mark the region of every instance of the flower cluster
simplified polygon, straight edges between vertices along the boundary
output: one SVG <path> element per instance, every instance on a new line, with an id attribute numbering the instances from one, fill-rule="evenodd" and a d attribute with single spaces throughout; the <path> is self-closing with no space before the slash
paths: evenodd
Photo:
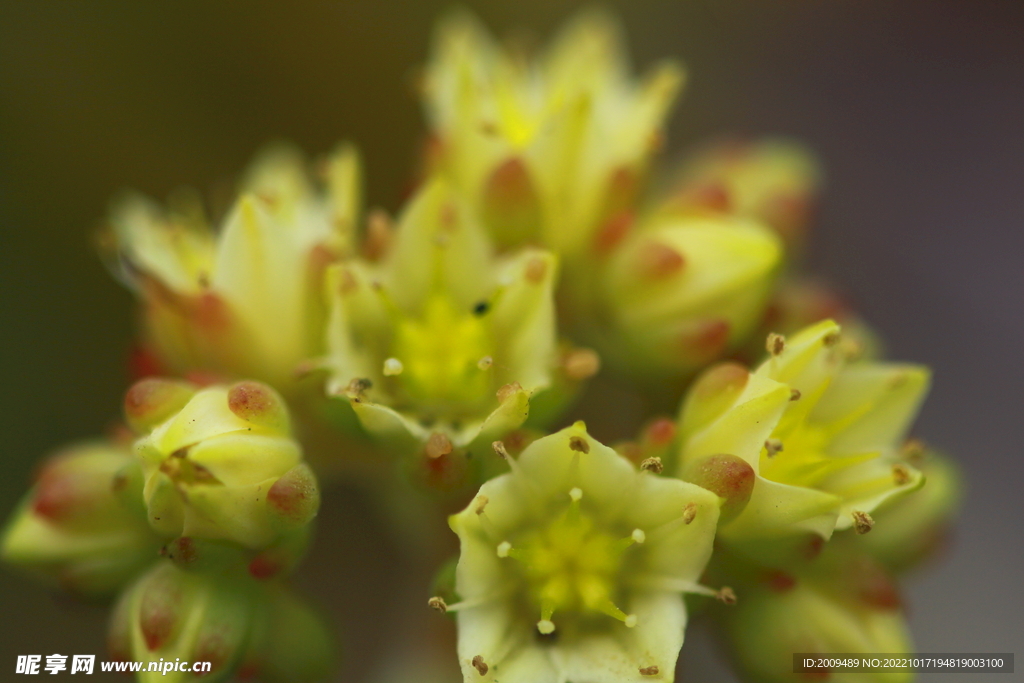
<path id="1" fill-rule="evenodd" d="M 388 521 L 416 533 L 446 520 L 461 549 L 422 601 L 455 619 L 457 667 L 466 683 L 614 683 L 673 679 L 690 611 L 703 611 L 718 627 L 741 675 L 757 681 L 791 681 L 790 652 L 906 652 L 911 646 L 894 577 L 935 550 L 956 506 L 959 477 L 950 461 L 907 435 L 930 383 L 927 368 L 884 360 L 880 341 L 862 319 L 799 268 L 820 176 L 814 158 L 793 142 L 770 140 L 709 146 L 667 173 L 655 164 L 666 120 L 684 79 L 682 66 L 670 61 L 634 78 L 616 22 L 602 13 L 581 14 L 543 52 L 499 44 L 473 17 L 457 12 L 440 23 L 421 84 L 429 131 L 419 182 L 394 219 L 380 208 L 362 214 L 359 155 L 345 144 L 312 171 L 297 150 L 276 146 L 254 162 L 223 220 L 211 221 L 195 193 L 175 194 L 165 208 L 134 194 L 116 202 L 99 244 L 113 271 L 137 294 L 141 311 L 139 378 L 126 394 L 123 430 L 109 440 L 73 447 L 48 460 L 2 536 L 2 559 L 81 597 L 116 597 L 109 640 L 114 658 L 210 661 L 212 678 L 311 683 L 330 676 L 334 638 L 286 582 L 308 547 L 320 501 L 319 481 L 349 477 L 388 508 Z M 417 548 L 430 559 L 456 540 L 424 532 Z M 430 680 L 435 657 L 419 642 L 415 675 Z M 588 417 L 600 441 L 572 414 Z M 433 632 L 452 628 L 435 618 Z"/>

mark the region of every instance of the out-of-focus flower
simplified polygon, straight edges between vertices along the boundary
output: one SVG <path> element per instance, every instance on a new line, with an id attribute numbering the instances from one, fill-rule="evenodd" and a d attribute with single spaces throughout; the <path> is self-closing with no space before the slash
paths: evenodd
<path id="1" fill-rule="evenodd" d="M 757 221 L 774 229 L 790 247 L 798 247 L 804 238 L 814 197 L 820 183 L 821 174 L 815 158 L 804 146 L 794 142 L 778 139 L 767 139 L 751 143 L 729 142 L 712 146 L 687 159 L 660 209 L 670 213 L 724 213 Z"/>
<path id="2" fill-rule="evenodd" d="M 322 353 L 324 312 L 322 281 L 324 268 L 353 248 L 360 190 L 358 160 L 352 147 L 343 146 L 328 160 L 323 192 L 312 185 L 300 154 L 289 148 L 271 148 L 255 162 L 242 185 L 241 195 L 216 233 L 202 213 L 201 202 L 189 194 L 182 194 L 165 209 L 139 195 L 128 195 L 116 203 L 100 242 L 114 272 L 141 298 L 146 342 L 170 372 L 207 371 L 226 378 L 257 378 L 286 390 L 300 362 Z"/>
<path id="3" fill-rule="evenodd" d="M 718 515 L 718 501 L 712 493 L 691 484 L 636 469 L 630 462 L 591 438 L 581 422 L 530 444 L 518 459 L 506 458 L 513 471 L 486 482 L 468 507 L 449 521 L 462 542 L 455 587 L 461 601 L 449 606 L 439 597 L 431 601 L 433 607 L 457 612 L 460 661 L 466 682 L 543 683 L 570 680 L 611 682 L 672 679 L 686 624 L 683 592 L 715 593 L 697 583 L 711 552 Z"/>
<path id="4" fill-rule="evenodd" d="M 654 220 L 627 238 L 609 257 L 606 274 L 596 285 L 600 290 L 597 312 L 584 326 L 583 336 L 592 340 L 604 356 L 621 368 L 649 378 L 677 377 L 696 370 L 719 357 L 745 339 L 760 319 L 783 251 L 777 237 L 757 223 L 726 217 L 669 217 Z"/>
<path id="5" fill-rule="evenodd" d="M 335 639 L 318 613 L 280 584 L 261 588 L 259 608 L 254 623 L 249 646 L 238 667 L 238 676 L 242 681 L 251 678 L 267 683 L 317 683 L 328 679 L 335 666 Z"/>
<path id="6" fill-rule="evenodd" d="M 773 290 L 762 320 L 757 329 L 740 348 L 734 357 L 750 363 L 758 362 L 764 356 L 766 335 L 774 332 L 784 336 L 794 334 L 807 327 L 827 319 L 835 320 L 842 328 L 841 351 L 848 360 L 877 360 L 884 356 L 884 346 L 880 337 L 871 327 L 839 294 L 826 284 L 811 278 L 790 276 L 782 279 Z"/>
<path id="7" fill-rule="evenodd" d="M 156 559 L 161 540 L 148 526 L 142 502 L 142 474 L 128 449 L 112 443 L 100 442 L 70 448 L 48 460 L 40 470 L 34 486 L 9 522 L 0 542 L 0 555 L 5 561 L 57 585 L 73 594 L 89 597 L 105 596 L 120 588 Z"/>
<path id="8" fill-rule="evenodd" d="M 251 549 L 268 546 L 283 534 L 304 526 L 315 516 L 320 502 L 314 473 L 302 462 L 300 446 L 290 437 L 288 412 L 280 396 L 267 385 L 248 381 L 229 386 L 213 386 L 202 389 L 169 380 L 148 379 L 135 384 L 126 396 L 125 411 L 130 423 L 148 433 L 135 443 L 134 451 L 141 461 L 145 477 L 144 496 L 150 525 L 162 535 L 229 540 Z"/>
<path id="9" fill-rule="evenodd" d="M 913 673 L 850 672 L 837 669 L 809 673 L 793 673 L 793 653 L 821 654 L 836 653 L 908 653 L 913 651 L 898 590 L 883 568 L 868 557 L 830 545 L 816 562 L 797 572 L 748 568 L 734 571 L 730 578 L 742 598 L 732 610 L 718 610 L 717 616 L 724 622 L 737 667 L 752 680 L 770 683 L 824 680 L 848 683 L 903 683 L 913 679 Z"/>
<path id="10" fill-rule="evenodd" d="M 332 268 L 327 279 L 332 312 L 329 323 L 328 392 L 347 398 L 368 432 L 428 449 L 430 456 L 439 457 L 475 440 L 499 438 L 525 420 L 531 395 L 550 386 L 558 362 L 553 295 L 557 263 L 552 254 L 532 248 L 500 259 L 493 256 L 489 240 L 473 219 L 469 209 L 458 201 L 443 180 L 429 183 L 412 201 L 401 218 L 393 243 L 379 264 L 356 258 Z"/>
<path id="11" fill-rule="evenodd" d="M 615 219 L 632 204 L 653 153 L 659 148 L 664 120 L 684 80 L 679 64 L 664 62 L 639 81 L 632 77 L 617 22 L 601 13 L 589 12 L 576 17 L 543 53 L 532 57 L 520 50 L 500 48 L 475 19 L 460 12 L 439 25 L 432 58 L 425 71 L 424 95 L 433 137 L 431 164 L 450 178 L 464 195 L 470 197 L 498 242 L 502 246 L 541 243 L 570 261 L 589 255 L 594 235 L 604 223 Z"/>
<path id="12" fill-rule="evenodd" d="M 166 561 L 160 561 L 122 595 L 112 614 L 108 642 L 111 657 L 117 660 L 146 662 L 138 676 L 140 683 L 188 681 L 196 679 L 192 673 L 172 670 L 176 662 L 209 662 L 212 668 L 200 680 L 221 681 L 230 678 L 235 671 L 250 639 L 259 606 L 259 592 L 254 582 L 239 580 L 229 574 L 185 571 Z M 162 668 L 155 672 L 147 671 L 149 663 L 160 660 L 168 664 L 166 673 Z"/>
<path id="13" fill-rule="evenodd" d="M 680 419 L 679 475 L 725 495 L 748 497 L 735 517 L 723 524 L 718 535 L 731 544 L 743 544 L 758 557 L 769 557 L 788 548 L 779 538 L 813 534 L 828 540 L 833 531 L 853 528 L 864 534 L 873 527 L 872 511 L 884 502 L 919 488 L 924 479 L 918 470 L 900 458 L 900 445 L 927 389 L 930 373 L 920 366 L 873 362 L 847 363 L 841 347 L 839 326 L 827 320 L 786 339 L 774 334 L 767 340 L 770 356 L 753 374 L 732 363 L 713 368 L 700 378 L 685 400 Z"/>
<path id="14" fill-rule="evenodd" d="M 962 474 L 950 459 L 912 440 L 903 446 L 903 453 L 906 459 L 920 469 L 926 478 L 925 485 L 919 490 L 878 510 L 874 516 L 877 521 L 876 527 L 871 534 L 862 538 L 843 538 L 844 542 L 857 543 L 859 548 L 879 560 L 892 571 L 904 571 L 926 559 L 943 545 L 959 506 L 962 495 Z"/>

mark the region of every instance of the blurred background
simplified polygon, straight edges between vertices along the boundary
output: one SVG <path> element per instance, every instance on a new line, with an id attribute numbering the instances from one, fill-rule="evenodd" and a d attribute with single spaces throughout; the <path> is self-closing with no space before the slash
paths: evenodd
<path id="1" fill-rule="evenodd" d="M 827 175 L 810 251 L 811 268 L 836 283 L 885 337 L 893 357 L 932 365 L 936 383 L 915 431 L 956 456 L 970 480 L 965 508 L 947 556 L 909 579 L 910 617 L 919 652 L 1024 652 L 1024 312 L 1024 4 L 1018 0 L 635 1 L 610 5 L 623 19 L 637 66 L 675 55 L 689 66 L 690 83 L 668 131 L 668 157 L 709 136 L 783 134 L 807 142 L 820 156 Z M 262 144 L 283 137 L 318 155 L 342 139 L 355 140 L 364 155 L 369 204 L 395 210 L 408 185 L 423 126 L 413 91 L 417 65 L 424 61 L 434 19 L 448 2 L 377 0 L 371 3 L 0 3 L 0 433 L 3 437 L 0 513 L 5 519 L 26 487 L 35 461 L 56 446 L 100 432 L 118 418 L 133 322 L 131 297 L 105 273 L 89 241 L 111 195 L 127 185 L 160 198 L 181 184 L 208 190 L 229 184 Z M 427 587 L 389 584 L 399 553 L 359 493 L 341 491 L 327 498 L 317 547 L 298 583 L 333 615 L 348 654 L 338 680 L 364 681 L 395 644 L 380 636 L 405 609 L 420 609 Z M 18 653 L 103 653 L 105 609 L 62 602 L 4 569 L 0 579 L 0 678 L 7 679 Z M 495 31 L 521 30 L 542 40 L 579 5 L 562 0 L 469 3 Z M 714 660 L 708 635 L 695 631 L 683 651 L 686 681 L 732 681 Z M 378 605 L 375 595 L 410 595 Z M 985 681 L 1020 679 L 990 674 Z"/>

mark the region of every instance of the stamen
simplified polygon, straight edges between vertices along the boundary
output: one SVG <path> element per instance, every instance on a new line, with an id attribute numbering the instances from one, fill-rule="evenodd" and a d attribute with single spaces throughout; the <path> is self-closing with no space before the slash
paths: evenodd
<path id="1" fill-rule="evenodd" d="M 655 665 L 644 667 L 639 667 L 638 672 L 639 670 L 640 675 L 647 676 L 654 676 L 659 675 L 660 671 L 659 667 Z"/>
<path id="2" fill-rule="evenodd" d="M 492 441 L 492 447 L 496 454 L 504 460 L 509 466 L 513 474 L 520 472 L 518 463 L 508 452 L 503 442 L 501 441 Z"/>
<path id="3" fill-rule="evenodd" d="M 892 469 L 894 482 L 896 486 L 903 486 L 911 481 L 911 475 L 907 467 L 901 464 L 893 464 Z"/>
<path id="4" fill-rule="evenodd" d="M 692 501 L 684 506 L 682 517 L 683 523 L 688 525 L 693 521 L 696 515 L 697 510 L 696 506 Z"/>
<path id="5" fill-rule="evenodd" d="M 571 450 L 585 454 L 589 454 L 590 448 L 589 443 L 581 437 L 577 436 L 572 436 L 569 440 L 569 447 Z"/>
<path id="6" fill-rule="evenodd" d="M 480 370 L 486 370 L 490 368 L 493 364 L 493 358 L 490 356 L 485 356 L 478 361 L 477 366 Z"/>
<path id="7" fill-rule="evenodd" d="M 638 544 L 643 544 L 646 539 L 646 535 L 644 531 L 638 528 L 633 530 L 631 537 L 634 542 Z"/>
<path id="8" fill-rule="evenodd" d="M 489 498 L 484 495 L 479 495 L 475 500 L 476 505 L 475 509 L 476 515 L 483 515 L 486 506 L 489 502 Z"/>
<path id="9" fill-rule="evenodd" d="M 472 666 L 476 669 L 480 676 L 485 676 L 489 669 L 488 665 L 484 661 L 481 655 L 476 655 L 471 662 Z"/>
<path id="10" fill-rule="evenodd" d="M 785 336 L 775 333 L 770 333 L 766 340 L 766 349 L 771 356 L 778 356 L 785 350 Z"/>
<path id="11" fill-rule="evenodd" d="M 434 432 L 428 439 L 425 449 L 426 455 L 431 459 L 435 459 L 449 454 L 453 451 L 453 446 L 448 436 L 440 432 Z"/>
<path id="12" fill-rule="evenodd" d="M 649 457 L 642 461 L 640 465 L 641 471 L 646 471 L 655 474 L 661 474 L 664 468 L 663 462 L 660 457 Z"/>
<path id="13" fill-rule="evenodd" d="M 573 502 L 579 502 L 583 495 L 582 491 L 579 487 L 575 487 L 569 491 L 569 496 Z"/>
<path id="14" fill-rule="evenodd" d="M 729 605 L 735 605 L 737 602 L 737 597 L 734 591 L 729 586 L 722 586 L 714 597 L 724 604 Z"/>
<path id="15" fill-rule="evenodd" d="M 854 528 L 857 534 L 865 534 L 871 531 L 875 523 L 872 517 L 866 512 L 854 510 L 851 515 L 854 522 Z"/>
<path id="16" fill-rule="evenodd" d="M 443 614 L 448 611 L 448 607 L 444 599 L 438 596 L 433 596 L 428 601 L 428 606 L 433 609 Z"/>
<path id="17" fill-rule="evenodd" d="M 547 619 L 543 619 L 537 622 L 537 628 L 540 633 L 544 635 L 549 635 L 555 631 L 555 624 L 551 620 Z"/>
<path id="18" fill-rule="evenodd" d="M 781 440 L 775 438 L 766 439 L 764 446 L 766 450 L 768 458 L 774 457 L 778 453 L 783 451 L 783 444 Z"/>
<path id="19" fill-rule="evenodd" d="M 401 374 L 404 368 L 402 362 L 396 358 L 392 357 L 385 360 L 383 364 L 383 376 L 396 376 Z"/>
<path id="20" fill-rule="evenodd" d="M 790 394 L 790 401 L 796 401 L 801 398 L 802 394 L 798 389 L 792 388 Z"/>
<path id="21" fill-rule="evenodd" d="M 497 556 L 500 558 L 508 558 L 512 549 L 511 543 L 507 541 L 502 541 L 497 547 Z"/>

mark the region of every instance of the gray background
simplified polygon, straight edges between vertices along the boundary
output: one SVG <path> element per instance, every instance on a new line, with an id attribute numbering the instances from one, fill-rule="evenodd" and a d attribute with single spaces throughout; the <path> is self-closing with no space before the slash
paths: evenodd
<path id="1" fill-rule="evenodd" d="M 1024 275 L 1024 3 L 1007 0 L 684 1 L 619 5 L 638 64 L 677 55 L 687 62 L 692 80 L 669 130 L 669 153 L 722 133 L 785 134 L 804 140 L 820 153 L 828 176 L 811 248 L 812 269 L 833 279 L 886 337 L 893 357 L 927 363 L 935 369 L 935 385 L 915 431 L 955 455 L 969 476 L 969 493 L 949 556 L 909 581 L 910 615 L 919 651 L 1023 651 L 1021 451 L 1024 440 Z M 106 276 L 88 240 L 112 193 L 127 184 L 160 197 L 181 183 L 207 188 L 228 182 L 262 143 L 281 136 L 320 154 L 343 137 L 355 140 L 365 155 L 370 204 L 397 207 L 422 129 L 411 86 L 415 65 L 424 59 L 430 26 L 443 3 L 379 1 L 371 3 L 272 5 L 183 3 L 146 5 L 0 2 L 0 432 L 3 436 L 0 511 L 5 517 L 25 488 L 33 462 L 53 447 L 100 431 L 117 418 L 132 320 L 130 297 Z M 372 596 L 389 591 L 389 569 L 399 557 L 357 492 L 341 492 L 327 502 L 316 556 L 299 580 L 335 617 L 350 654 L 338 680 L 364 680 L 374 660 L 388 655 L 379 628 L 409 604 L 378 605 Z M 104 610 L 61 602 L 4 569 L 0 583 L 0 670 L 9 672 L 18 653 L 102 653 Z M 496 30 L 527 26 L 543 37 L 568 14 L 575 3 L 520 1 L 471 3 Z M 689 681 L 731 681 L 708 660 L 709 640 L 697 631 L 683 654 Z M 424 586 L 402 587 L 417 606 Z M 339 562 L 348 566 L 342 579 L 331 571 Z"/>

